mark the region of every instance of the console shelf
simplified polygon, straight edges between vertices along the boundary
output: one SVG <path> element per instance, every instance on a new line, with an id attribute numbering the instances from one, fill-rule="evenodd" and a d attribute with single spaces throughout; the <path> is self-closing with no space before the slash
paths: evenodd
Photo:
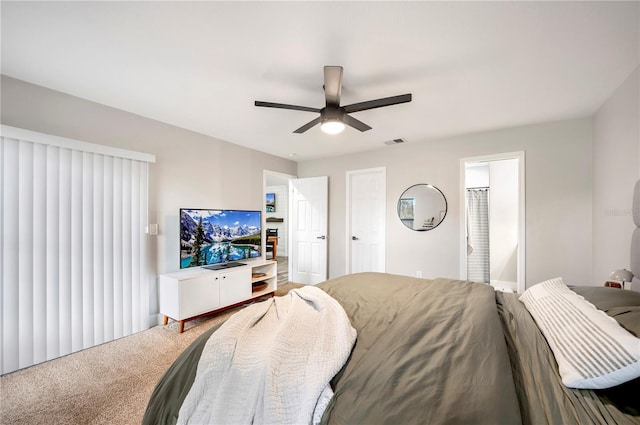
<path id="1" fill-rule="evenodd" d="M 251 280 L 254 297 L 264 295 L 275 292 L 277 288 L 277 262 L 273 260 L 266 260 L 260 264 L 254 264 L 251 268 L 252 278 Z"/>
<path id="2" fill-rule="evenodd" d="M 277 288 L 277 262 L 272 260 L 258 260 L 249 262 L 243 265 L 219 270 L 212 270 L 204 268 L 187 269 L 172 273 L 161 275 L 159 281 L 159 290 L 160 312 L 164 317 L 165 326 L 171 318 L 179 323 L 179 332 L 183 333 L 185 321 L 231 308 L 267 295 L 272 296 Z"/>

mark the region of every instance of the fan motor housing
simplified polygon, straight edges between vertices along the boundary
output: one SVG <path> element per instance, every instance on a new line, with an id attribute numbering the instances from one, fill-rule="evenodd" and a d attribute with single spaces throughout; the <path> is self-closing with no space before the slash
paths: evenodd
<path id="1" fill-rule="evenodd" d="M 340 107 L 333 107 L 329 106 L 321 109 L 320 113 L 323 121 L 328 121 L 333 120 L 342 121 L 345 114 L 344 108 Z"/>

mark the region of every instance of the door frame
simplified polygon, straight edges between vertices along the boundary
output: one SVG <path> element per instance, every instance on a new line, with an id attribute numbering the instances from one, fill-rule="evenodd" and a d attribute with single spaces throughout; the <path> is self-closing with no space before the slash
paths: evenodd
<path id="1" fill-rule="evenodd" d="M 525 151 L 511 152 L 463 158 L 460 159 L 460 243 L 459 247 L 460 259 L 460 279 L 467 280 L 466 226 L 466 186 L 465 182 L 466 172 L 466 164 L 476 162 L 487 162 L 512 159 L 518 159 L 518 237 L 517 260 L 517 289 L 518 293 L 523 293 L 526 288 L 526 215 L 525 190 L 526 186 L 525 181 Z"/>
<path id="2" fill-rule="evenodd" d="M 384 261 L 383 270 L 386 270 L 386 194 L 386 167 L 384 166 L 357 170 L 350 170 L 346 172 L 346 199 L 345 218 L 346 222 L 345 227 L 345 274 L 351 274 L 351 268 L 351 202 L 351 176 L 361 174 L 366 174 L 374 172 L 381 172 L 383 175 L 384 199 L 383 214 L 383 221 L 385 228 L 383 233 L 385 236 L 382 242 L 382 246 Z"/>

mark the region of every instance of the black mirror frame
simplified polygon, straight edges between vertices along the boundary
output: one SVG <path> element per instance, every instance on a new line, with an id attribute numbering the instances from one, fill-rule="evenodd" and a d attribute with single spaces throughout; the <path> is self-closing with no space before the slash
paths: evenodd
<path id="1" fill-rule="evenodd" d="M 428 231 L 433 230 L 439 226 L 443 222 L 446 217 L 448 213 L 448 202 L 446 197 L 442 191 L 437 187 L 433 185 L 425 183 L 419 183 L 410 186 L 402 192 L 398 200 L 397 204 L 396 213 L 399 219 L 405 227 L 409 229 L 409 230 L 421 232 L 422 231 Z M 417 186 L 426 186 L 435 190 L 440 193 L 445 203 L 445 213 L 441 220 L 434 226 L 430 228 L 424 228 L 416 229 L 407 225 L 401 217 L 400 206 L 400 202 L 403 198 L 403 195 L 411 189 Z"/>

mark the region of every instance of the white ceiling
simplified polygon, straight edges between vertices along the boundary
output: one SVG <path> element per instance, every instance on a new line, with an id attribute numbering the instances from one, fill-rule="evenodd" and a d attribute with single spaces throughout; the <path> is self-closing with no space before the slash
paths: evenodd
<path id="1" fill-rule="evenodd" d="M 1 2 L 2 74 L 276 155 L 298 161 L 375 149 L 385 149 L 384 141 L 400 137 L 415 144 L 455 135 L 556 120 L 592 115 L 639 64 L 639 2 L 151 2 Z M 413 102 L 352 114 L 374 128 L 364 133 L 348 128 L 339 136 L 327 136 L 317 127 L 301 135 L 291 132 L 317 116 L 313 113 L 254 107 L 254 100 L 323 107 L 323 65 L 344 66 L 342 105 L 412 92 Z"/>

